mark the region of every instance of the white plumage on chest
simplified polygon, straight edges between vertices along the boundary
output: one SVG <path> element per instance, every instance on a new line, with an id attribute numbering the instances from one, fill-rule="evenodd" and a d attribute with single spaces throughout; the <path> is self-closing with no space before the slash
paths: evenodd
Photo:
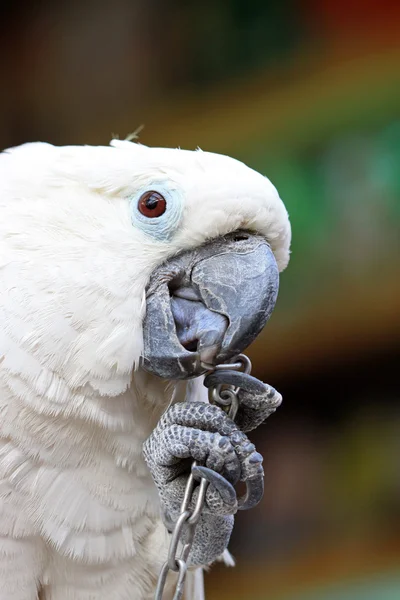
<path id="1" fill-rule="evenodd" d="M 154 579 L 165 556 L 168 541 L 166 532 L 159 519 L 159 509 L 157 493 L 142 458 L 141 447 L 160 415 L 160 408 L 155 408 L 153 402 L 142 402 L 140 411 L 137 396 L 139 384 L 118 398 L 87 398 L 94 404 L 98 403 L 98 422 L 90 422 L 76 415 L 68 418 L 51 414 L 51 408 L 44 401 L 40 411 L 32 409 L 32 400 L 17 397 L 2 376 L 0 382 L 1 413 L 0 434 L 0 469 L 1 491 L 0 552 L 6 557 L 13 554 L 12 539 L 23 540 L 34 548 L 32 558 L 40 561 L 40 578 L 46 598 L 74 598 L 81 600 L 92 598 L 112 598 L 144 598 L 154 584 Z M 137 380 L 151 392 L 169 396 L 185 393 L 184 388 L 166 390 L 145 374 L 138 374 Z M 116 427 L 115 411 L 126 416 L 124 427 Z M 14 590 L 15 599 L 26 600 Z M 19 573 L 13 573 L 13 580 L 18 582 Z"/>

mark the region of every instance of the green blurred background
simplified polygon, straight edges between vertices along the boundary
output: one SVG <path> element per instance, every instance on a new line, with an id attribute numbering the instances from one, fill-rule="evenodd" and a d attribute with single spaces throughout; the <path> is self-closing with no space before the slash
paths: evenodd
<path id="1" fill-rule="evenodd" d="M 253 437 L 266 460 L 266 496 L 259 508 L 238 516 L 231 549 L 237 560 L 237 568 L 214 567 L 206 578 L 207 599 L 366 600 L 400 599 L 400 408 L 399 404 L 400 340 L 400 3 L 396 0 L 185 0 L 41 0 L 2 2 L 0 10 L 1 89 L 0 100 L 0 148 L 36 139 L 61 144 L 77 143 L 106 144 L 113 135 L 125 136 L 144 123 L 140 138 L 144 144 L 202 149 L 231 154 L 267 175 L 276 185 L 290 213 L 293 230 L 292 260 L 282 277 L 278 307 L 268 327 L 250 351 L 255 374 L 280 390 L 285 400 L 278 412 Z"/>

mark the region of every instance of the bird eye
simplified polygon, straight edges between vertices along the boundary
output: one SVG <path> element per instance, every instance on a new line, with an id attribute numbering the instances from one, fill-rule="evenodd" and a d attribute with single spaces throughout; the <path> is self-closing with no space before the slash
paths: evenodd
<path id="1" fill-rule="evenodd" d="M 146 188 L 139 188 L 132 196 L 128 196 L 130 208 L 131 221 L 134 226 L 152 238 L 164 242 L 169 240 L 173 235 L 180 223 L 183 211 L 184 200 L 183 193 L 176 183 L 171 181 L 157 180 L 147 184 Z"/>
<path id="2" fill-rule="evenodd" d="M 138 203 L 138 209 L 141 214 L 146 217 L 150 218 L 154 218 L 159 217 L 165 213 L 167 205 L 165 198 L 157 191 L 147 191 L 140 196 Z"/>

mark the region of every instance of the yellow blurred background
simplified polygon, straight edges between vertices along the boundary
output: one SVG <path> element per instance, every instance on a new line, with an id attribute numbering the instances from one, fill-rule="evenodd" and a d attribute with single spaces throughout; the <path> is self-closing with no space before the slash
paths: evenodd
<path id="1" fill-rule="evenodd" d="M 233 155 L 267 175 L 275 183 L 290 213 L 293 230 L 292 259 L 282 276 L 278 307 L 264 333 L 250 351 L 255 375 L 275 386 L 284 396 L 283 406 L 252 437 L 265 458 L 266 492 L 262 505 L 247 513 L 239 514 L 231 547 L 237 561 L 236 569 L 215 566 L 206 577 L 207 600 L 391 600 L 400 599 L 400 408 L 399 404 L 400 336 L 400 5 L 398 0 L 140 0 L 37 0 L 4 2 L 0 9 L 0 148 L 38 139 L 58 144 L 83 143 L 106 144 L 114 134 L 123 137 L 144 124 L 139 140 L 144 144 L 209 150 Z"/>

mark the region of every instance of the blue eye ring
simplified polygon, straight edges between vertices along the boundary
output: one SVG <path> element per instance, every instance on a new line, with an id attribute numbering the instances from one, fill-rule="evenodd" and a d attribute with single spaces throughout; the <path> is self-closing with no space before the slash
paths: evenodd
<path id="1" fill-rule="evenodd" d="M 180 222 L 183 211 L 183 194 L 174 184 L 173 188 L 170 183 L 151 183 L 144 189 L 140 189 L 131 199 L 131 218 L 132 224 L 140 229 L 149 236 L 160 241 L 167 241 L 171 238 Z M 150 205 L 146 207 L 146 202 Z"/>

